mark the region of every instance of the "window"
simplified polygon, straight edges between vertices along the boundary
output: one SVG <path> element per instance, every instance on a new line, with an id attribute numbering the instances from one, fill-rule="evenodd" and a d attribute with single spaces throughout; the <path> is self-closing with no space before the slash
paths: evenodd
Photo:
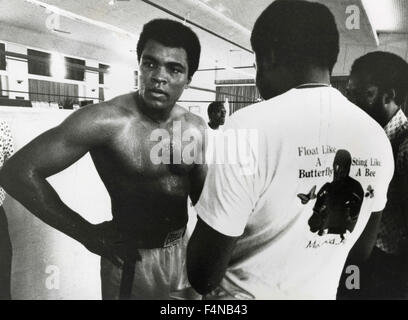
<path id="1" fill-rule="evenodd" d="M 51 54 L 44 52 L 39 51 L 30 49 L 29 48 L 27 52 L 28 56 L 28 70 L 29 74 L 32 74 L 46 76 L 51 76 L 51 72 L 50 68 L 51 62 Z"/>
<path id="2" fill-rule="evenodd" d="M 5 49 L 5 45 L 4 43 L 0 43 L 0 70 L 6 70 L 6 60 Z"/>
<path id="3" fill-rule="evenodd" d="M 65 57 L 66 73 L 65 79 L 75 80 L 80 81 L 84 81 L 85 73 L 85 62 L 84 60 L 67 57 Z"/>
<path id="4" fill-rule="evenodd" d="M 99 84 L 104 84 L 105 77 L 104 77 L 106 72 L 107 72 L 110 67 L 109 65 L 99 64 L 99 69 L 102 71 L 99 71 Z"/>
<path id="5" fill-rule="evenodd" d="M 260 95 L 258 90 L 255 85 L 253 79 L 244 80 L 234 80 L 216 81 L 216 101 L 225 101 L 228 97 L 230 108 L 230 114 L 231 114 L 242 108 L 255 103 L 260 100 Z M 250 85 L 243 85 L 248 84 Z"/>
<path id="6" fill-rule="evenodd" d="M 71 84 L 33 79 L 29 79 L 29 85 L 30 99 L 31 101 L 50 102 L 55 102 L 60 104 L 64 106 L 64 108 L 71 108 L 72 110 L 72 105 L 78 103 L 78 93 L 79 89 L 77 84 Z"/>
<path id="7" fill-rule="evenodd" d="M 8 97 L 9 96 L 8 89 L 8 76 L 4 75 L 1 75 L 0 78 L 0 98 Z"/>
<path id="8" fill-rule="evenodd" d="M 104 88 L 101 88 L 100 86 L 99 91 L 99 102 L 101 102 L 105 101 L 104 92 Z"/>

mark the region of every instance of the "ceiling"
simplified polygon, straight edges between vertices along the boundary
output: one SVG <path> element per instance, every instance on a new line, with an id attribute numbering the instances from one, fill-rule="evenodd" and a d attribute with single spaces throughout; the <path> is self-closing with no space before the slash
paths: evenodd
<path id="1" fill-rule="evenodd" d="M 251 58 L 250 31 L 257 17 L 272 1 L 266 0 L 142 0 L 116 1 L 115 5 L 110 5 L 108 0 L 12 0 L 0 0 L 0 24 L 28 30 L 53 37 L 54 42 L 61 39 L 107 50 L 116 51 L 117 55 L 126 59 L 135 59 L 135 45 L 143 24 L 152 19 L 163 17 L 178 19 L 174 15 L 186 19 L 197 33 L 203 45 L 203 61 L 200 67 L 214 66 L 216 60 L 219 65 L 226 64 L 233 66 L 247 65 Z M 378 44 L 377 31 L 386 32 L 408 33 L 408 0 L 317 0 L 328 6 L 334 14 L 341 34 L 341 43 L 354 44 Z M 347 17 L 346 8 L 352 4 L 361 7 L 360 28 L 356 30 L 348 30 L 346 26 Z M 55 32 L 49 28 L 50 15 L 57 10 L 61 10 L 58 28 L 61 32 Z M 392 15 L 387 26 L 384 22 L 384 9 Z M 379 2 L 389 4 L 386 8 L 378 5 Z M 196 27 L 196 25 L 203 27 L 206 31 Z M 47 6 L 54 6 L 51 11 Z"/>

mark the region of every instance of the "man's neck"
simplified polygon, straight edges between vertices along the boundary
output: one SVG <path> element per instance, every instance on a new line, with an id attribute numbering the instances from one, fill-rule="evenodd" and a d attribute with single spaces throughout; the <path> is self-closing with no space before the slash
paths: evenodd
<path id="1" fill-rule="evenodd" d="M 399 109 L 398 105 L 393 101 L 385 107 L 385 112 L 383 117 L 384 118 L 379 120 L 381 126 L 384 127 L 388 124 L 398 111 Z"/>
<path id="2" fill-rule="evenodd" d="M 210 121 L 211 122 L 208 122 L 209 127 L 214 130 L 218 130 L 219 126 L 218 124 L 215 124 Z"/>
<path id="3" fill-rule="evenodd" d="M 136 102 L 136 104 L 141 113 L 147 117 L 153 122 L 158 123 L 164 123 L 168 121 L 171 117 L 171 113 L 173 109 L 173 107 L 164 109 L 162 110 L 157 110 L 148 107 L 143 99 L 140 95 L 139 92 L 136 92 L 135 96 Z"/>
<path id="4" fill-rule="evenodd" d="M 330 74 L 328 70 L 323 68 L 315 67 L 309 67 L 299 72 L 299 76 L 297 77 L 296 78 L 294 86 L 295 87 L 305 84 L 319 84 L 330 85 Z"/>

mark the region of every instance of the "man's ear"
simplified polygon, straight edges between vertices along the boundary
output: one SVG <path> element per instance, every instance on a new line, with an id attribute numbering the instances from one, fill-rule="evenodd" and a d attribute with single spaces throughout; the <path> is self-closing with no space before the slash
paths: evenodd
<path id="1" fill-rule="evenodd" d="M 382 99 L 383 105 L 387 105 L 391 103 L 392 102 L 394 102 L 396 97 L 396 93 L 394 89 L 387 89 L 382 95 Z"/>

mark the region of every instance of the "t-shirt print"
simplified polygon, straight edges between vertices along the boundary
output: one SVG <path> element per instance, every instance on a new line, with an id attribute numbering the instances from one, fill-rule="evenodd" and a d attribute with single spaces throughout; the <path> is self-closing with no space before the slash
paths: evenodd
<path id="1" fill-rule="evenodd" d="M 352 234 L 358 219 L 365 194 L 360 182 L 350 177 L 350 172 L 352 160 L 351 154 L 346 150 L 337 150 L 333 164 L 333 180 L 324 184 L 315 196 L 316 185 L 308 194 L 297 194 L 304 206 L 310 201 L 316 199 L 312 215 L 307 222 L 312 233 L 316 233 L 320 236 L 331 234 L 340 235 L 341 240 L 343 241 L 348 230 Z M 373 197 L 373 189 L 371 191 L 368 196 Z"/>

